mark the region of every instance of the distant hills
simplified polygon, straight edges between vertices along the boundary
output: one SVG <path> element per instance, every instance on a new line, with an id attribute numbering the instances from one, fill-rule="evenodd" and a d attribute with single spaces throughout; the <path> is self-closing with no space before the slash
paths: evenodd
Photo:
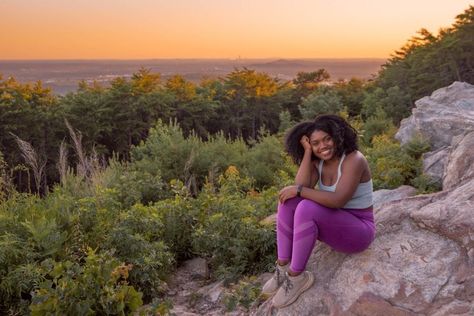
<path id="1" fill-rule="evenodd" d="M 329 72 L 332 80 L 347 79 L 355 77 L 368 79 L 377 74 L 381 65 L 385 63 L 386 59 L 153 59 L 149 60 L 46 60 L 0 61 L 0 74 L 4 77 L 12 76 L 22 83 L 41 80 L 45 86 L 51 87 L 56 94 L 63 94 L 76 90 L 78 82 L 82 80 L 90 82 L 95 80 L 106 84 L 118 76 L 129 77 L 138 70 L 143 67 L 162 74 L 165 80 L 175 74 L 179 74 L 191 81 L 198 82 L 204 78 L 211 78 L 222 77 L 236 69 L 244 67 L 266 73 L 284 80 L 292 80 L 299 71 L 313 71 L 323 68 Z"/>

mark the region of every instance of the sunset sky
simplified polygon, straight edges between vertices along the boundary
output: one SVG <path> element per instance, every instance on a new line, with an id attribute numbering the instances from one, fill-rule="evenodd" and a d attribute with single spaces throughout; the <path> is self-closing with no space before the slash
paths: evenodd
<path id="1" fill-rule="evenodd" d="M 446 0 L 209 0 L 0 0 L 0 59 L 137 59 L 160 58 L 371 58 L 387 58 L 395 50 L 399 48 L 422 27 L 436 34 L 440 27 L 448 27 L 455 21 L 455 16 L 463 12 L 474 1 Z"/>

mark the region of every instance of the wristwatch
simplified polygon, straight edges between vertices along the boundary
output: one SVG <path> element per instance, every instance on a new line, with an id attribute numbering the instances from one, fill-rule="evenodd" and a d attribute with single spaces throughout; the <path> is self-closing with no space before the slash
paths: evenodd
<path id="1" fill-rule="evenodd" d="M 301 193 L 303 188 L 303 185 L 298 185 L 297 188 L 296 196 L 299 197 L 301 197 Z"/>

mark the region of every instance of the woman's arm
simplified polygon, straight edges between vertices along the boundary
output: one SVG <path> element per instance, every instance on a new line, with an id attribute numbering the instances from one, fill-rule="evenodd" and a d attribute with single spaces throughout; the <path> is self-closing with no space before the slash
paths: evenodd
<path id="1" fill-rule="evenodd" d="M 366 167 L 365 159 L 362 154 L 357 152 L 347 156 L 344 162 L 344 169 L 336 188 L 336 192 L 328 192 L 314 189 L 304 186 L 301 192 L 301 197 L 315 201 L 325 206 L 332 208 L 341 208 L 351 199 L 361 179 L 361 177 Z M 296 196 L 296 190 L 297 186 L 290 186 L 280 190 L 280 202 L 284 202 L 285 200 Z"/>
<path id="2" fill-rule="evenodd" d="M 307 187 L 313 187 L 317 180 L 316 176 L 318 176 L 311 158 L 313 154 L 311 145 L 307 136 L 303 136 L 300 140 L 300 144 L 304 149 L 304 155 L 299 167 L 297 173 L 295 177 L 295 185 L 301 185 Z"/>
<path id="3" fill-rule="evenodd" d="M 295 179 L 295 184 L 297 185 L 301 185 L 305 187 L 309 187 L 311 186 L 312 178 L 314 178 L 314 166 L 311 159 L 312 155 L 312 151 L 310 150 L 305 150 L 305 152 L 301 163 L 298 169 Z"/>

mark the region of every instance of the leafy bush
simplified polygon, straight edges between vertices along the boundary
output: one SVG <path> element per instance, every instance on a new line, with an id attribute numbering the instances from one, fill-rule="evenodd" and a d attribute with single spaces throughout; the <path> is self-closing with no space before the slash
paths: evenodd
<path id="1" fill-rule="evenodd" d="M 255 186 L 258 188 L 262 188 L 266 186 L 275 185 L 278 181 L 278 170 L 289 171 L 287 166 L 285 164 L 285 153 L 282 151 L 283 145 L 277 137 L 270 135 L 261 129 L 258 141 L 252 144 L 253 145 L 245 156 L 245 160 L 242 166 L 245 175 L 255 180 Z"/>
<path id="2" fill-rule="evenodd" d="M 175 122 L 165 126 L 160 120 L 151 131 L 147 141 L 132 149 L 132 161 L 129 168 L 137 174 L 132 178 L 142 181 L 147 178 L 148 174 L 154 175 L 160 173 L 164 183 L 169 183 L 174 179 L 182 181 L 193 195 L 197 195 L 200 189 L 206 181 L 214 182 L 219 174 L 225 171 L 228 166 L 235 165 L 243 174 L 256 180 L 257 189 L 273 185 L 277 182 L 275 175 L 279 169 L 285 168 L 282 146 L 277 137 L 268 135 L 262 128 L 257 142 L 251 142 L 250 149 L 241 138 L 233 141 L 228 140 L 221 134 L 210 137 L 206 142 L 194 135 L 185 138 L 181 129 Z M 159 188 L 155 188 L 156 193 Z"/>
<path id="3" fill-rule="evenodd" d="M 160 230 L 160 237 L 174 255 L 176 260 L 179 261 L 193 257 L 192 244 L 192 234 L 198 219 L 199 205 L 196 201 L 192 199 L 188 190 L 181 181 L 171 181 L 171 186 L 175 196 L 166 200 L 160 201 L 154 204 L 153 207 L 163 224 Z"/>
<path id="4" fill-rule="evenodd" d="M 442 190 L 442 183 L 441 183 L 435 179 L 425 174 L 422 174 L 411 180 L 411 184 L 417 188 L 417 194 L 421 194 L 437 192 Z"/>
<path id="5" fill-rule="evenodd" d="M 155 208 L 147 207 L 140 205 L 135 205 L 130 210 L 123 212 L 119 215 L 119 219 L 116 225 L 110 232 L 107 239 L 104 244 L 106 249 L 112 249 L 115 251 L 114 256 L 118 258 L 122 261 L 133 266 L 131 271 L 129 280 L 131 284 L 143 293 L 146 300 L 150 300 L 154 297 L 162 294 L 162 290 L 163 280 L 167 279 L 168 273 L 173 270 L 174 264 L 173 255 L 169 252 L 167 247 L 161 237 L 164 226 Z"/>
<path id="6" fill-rule="evenodd" d="M 259 302 L 261 290 L 261 284 L 257 281 L 255 277 L 247 277 L 238 281 L 238 283 L 230 287 L 225 293 L 223 298 L 223 302 L 228 312 L 235 310 L 237 306 L 242 306 L 248 311 L 253 305 Z"/>
<path id="7" fill-rule="evenodd" d="M 42 263 L 42 267 L 45 271 L 45 279 L 34 292 L 30 308 L 32 316 L 39 315 L 61 314 L 70 315 L 89 315 L 93 314 L 112 315 L 123 315 L 132 313 L 143 304 L 140 293 L 127 283 L 129 272 L 134 268 L 130 265 L 123 265 L 109 253 L 96 254 L 93 250 L 89 250 L 84 265 L 68 261 L 58 262 L 47 260 Z"/>
<path id="8" fill-rule="evenodd" d="M 422 158 L 423 153 L 425 153 L 429 151 L 431 147 L 428 140 L 425 138 L 420 134 L 417 134 L 411 138 L 409 142 L 408 142 L 402 146 L 403 150 L 412 157 L 416 159 L 418 159 Z"/>
<path id="9" fill-rule="evenodd" d="M 274 261 L 275 247 L 275 234 L 274 229 L 260 224 L 261 218 L 256 216 L 257 211 L 249 200 L 244 198 L 251 182 L 246 178 L 241 178 L 235 167 L 230 167 L 219 180 L 220 188 L 219 193 L 214 193 L 211 187 L 205 187 L 203 191 L 198 197 L 199 204 L 206 207 L 201 209 L 201 216 L 206 220 L 200 221 L 193 234 L 193 249 L 197 254 L 208 258 L 216 276 L 229 280 L 233 280 L 245 273 L 263 271 L 269 263 Z"/>
<path id="10" fill-rule="evenodd" d="M 409 181 L 417 175 L 421 166 L 420 162 L 415 159 L 405 152 L 402 149 L 399 143 L 387 134 L 374 136 L 372 143 L 373 147 L 367 149 L 367 154 L 366 154 L 370 167 L 374 184 L 374 189 L 392 189 L 404 184 L 410 184 Z"/>
<path id="11" fill-rule="evenodd" d="M 380 135 L 384 134 L 393 135 L 394 133 L 395 127 L 393 124 L 391 119 L 387 117 L 386 113 L 384 111 L 380 106 L 375 109 L 375 113 L 373 113 L 367 119 L 363 125 L 362 130 L 362 135 L 361 139 L 364 146 L 370 146 L 375 135 Z"/>
<path id="12" fill-rule="evenodd" d="M 111 160 L 108 168 L 103 172 L 104 186 L 116 190 L 118 195 L 118 200 L 122 203 L 123 207 L 127 208 L 137 203 L 145 204 L 145 205 L 169 196 L 165 183 L 161 180 L 161 171 L 153 164 L 146 161 L 141 161 L 134 163 L 121 163 L 116 160 Z"/>

